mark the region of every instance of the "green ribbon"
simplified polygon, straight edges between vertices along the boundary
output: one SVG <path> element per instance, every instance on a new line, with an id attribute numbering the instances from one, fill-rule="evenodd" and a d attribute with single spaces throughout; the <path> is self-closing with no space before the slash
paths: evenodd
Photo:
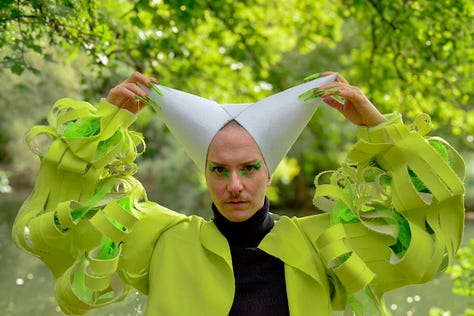
<path id="1" fill-rule="evenodd" d="M 431 279 L 451 261 L 461 241 L 464 213 L 462 198 L 464 191 L 463 181 L 465 170 L 464 161 L 452 147 L 440 138 L 424 138 L 431 125 L 428 115 L 422 115 L 410 126 L 405 126 L 398 115 L 389 115 L 388 122 L 378 126 L 359 128 L 359 141 L 348 155 L 347 162 L 338 170 L 322 173 L 315 177 L 316 190 L 313 200 L 314 205 L 330 214 L 332 227 L 322 234 L 316 244 L 330 274 L 335 275 L 348 294 L 348 303 L 356 315 L 384 315 L 388 313 L 381 299 L 384 292 L 408 284 L 425 282 Z M 323 183 L 322 178 L 330 180 Z"/>
<path id="2" fill-rule="evenodd" d="M 126 130 L 136 117 L 132 114 L 102 100 L 97 108 L 88 103 L 69 99 L 60 99 L 50 110 L 47 117 L 49 126 L 34 126 L 25 137 L 30 147 L 41 159 L 41 164 L 33 192 L 23 204 L 15 221 L 12 234 L 18 246 L 36 255 L 47 264 L 56 278 L 55 289 L 58 301 L 63 311 L 74 314 L 81 314 L 92 308 L 102 306 L 123 299 L 128 291 L 117 275 L 122 241 L 132 229 L 140 216 L 137 204 L 142 200 L 146 201 L 146 194 L 141 184 L 132 176 L 136 170 L 135 159 L 140 153 L 137 148 L 144 148 L 143 137 L 138 133 Z M 39 136 L 45 136 L 50 142 L 38 142 Z"/>

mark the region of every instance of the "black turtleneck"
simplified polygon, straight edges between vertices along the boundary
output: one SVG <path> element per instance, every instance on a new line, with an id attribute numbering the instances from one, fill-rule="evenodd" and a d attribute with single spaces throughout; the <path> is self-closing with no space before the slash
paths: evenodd
<path id="1" fill-rule="evenodd" d="M 269 201 L 265 199 L 264 206 L 245 222 L 231 222 L 221 215 L 213 203 L 214 221 L 218 229 L 225 237 L 229 244 L 231 252 L 236 288 L 233 304 L 229 316 L 243 315 L 248 316 L 264 316 L 268 315 L 277 316 L 289 315 L 288 303 L 285 283 L 284 266 L 281 260 L 268 254 L 257 248 L 258 245 L 265 236 L 274 226 L 274 218 L 269 212 Z"/>

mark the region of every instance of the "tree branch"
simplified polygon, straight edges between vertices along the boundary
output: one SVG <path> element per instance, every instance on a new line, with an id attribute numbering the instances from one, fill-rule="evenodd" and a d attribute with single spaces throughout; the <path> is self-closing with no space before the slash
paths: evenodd
<path id="1" fill-rule="evenodd" d="M 261 61 L 259 57 L 257 56 L 248 43 L 246 39 L 241 33 L 235 32 L 235 30 L 233 26 L 229 23 L 229 19 L 225 18 L 220 15 L 220 10 L 216 10 L 215 6 L 214 8 L 210 1 L 206 1 L 206 4 L 208 8 L 216 14 L 216 16 L 223 24 L 228 30 L 235 34 L 239 37 L 240 41 L 244 46 L 247 54 L 250 58 L 251 61 L 257 66 L 258 70 L 263 69 L 263 66 Z"/>
<path id="2" fill-rule="evenodd" d="M 369 2 L 378 14 L 383 22 L 384 22 L 388 25 L 394 30 L 396 30 L 399 28 L 392 22 L 394 21 L 390 21 L 384 16 L 382 8 L 380 8 L 377 2 L 373 0 L 369 0 Z"/>

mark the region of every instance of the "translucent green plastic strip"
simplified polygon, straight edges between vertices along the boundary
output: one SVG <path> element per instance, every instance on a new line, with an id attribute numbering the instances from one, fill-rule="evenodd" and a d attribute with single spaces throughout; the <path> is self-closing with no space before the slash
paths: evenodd
<path id="1" fill-rule="evenodd" d="M 52 127 L 46 126 L 38 126 L 40 125 L 32 127 L 25 136 L 25 141 L 28 145 L 31 151 L 40 157 L 44 156 L 46 151 L 43 152 L 40 148 L 37 147 L 34 143 L 35 138 L 41 135 L 45 135 L 54 140 L 57 136 L 56 130 Z"/>

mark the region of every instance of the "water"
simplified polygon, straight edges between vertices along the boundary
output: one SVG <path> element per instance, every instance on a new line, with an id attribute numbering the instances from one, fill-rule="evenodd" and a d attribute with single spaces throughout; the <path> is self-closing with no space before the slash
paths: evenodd
<path id="1" fill-rule="evenodd" d="M 26 254 L 17 249 L 11 242 L 10 232 L 13 221 L 19 205 L 18 198 L 10 194 L 0 194 L 0 311 L 2 316 L 38 316 L 63 315 L 57 305 L 53 291 L 53 279 L 51 274 L 42 262 L 36 258 Z M 474 303 L 473 298 L 462 297 L 451 293 L 452 281 L 444 274 L 428 284 L 412 286 L 387 293 L 386 298 L 387 305 L 392 311 L 393 315 L 428 315 L 431 306 L 453 311 L 450 316 L 462 315 L 470 303 L 471 309 Z M 144 314 L 146 303 L 146 297 L 135 291 L 123 302 L 115 304 L 90 313 L 87 315 L 116 316 L 136 316 Z M 474 225 L 470 222 L 467 226 L 465 239 L 474 238 Z"/>

